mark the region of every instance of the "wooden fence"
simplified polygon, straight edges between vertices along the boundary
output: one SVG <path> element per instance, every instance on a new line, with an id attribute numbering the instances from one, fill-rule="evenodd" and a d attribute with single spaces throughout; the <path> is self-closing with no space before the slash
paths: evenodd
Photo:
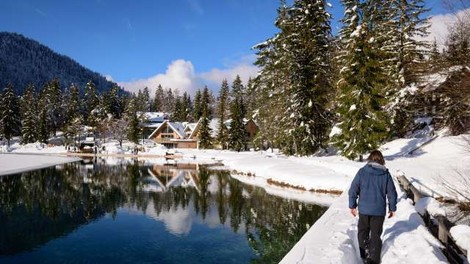
<path id="1" fill-rule="evenodd" d="M 455 241 L 452 237 L 449 231 L 454 224 L 449 221 L 445 216 L 439 215 L 435 216 L 431 216 L 426 210 L 424 214 L 425 215 L 421 215 L 426 225 L 430 231 L 435 237 L 439 239 L 444 246 L 443 251 L 449 262 L 453 264 L 456 263 L 461 264 L 468 263 L 467 258 L 468 252 L 457 245 Z M 426 197 L 404 176 L 398 176 L 397 179 L 400 185 L 400 186 L 410 199 L 415 203 L 421 198 Z"/>

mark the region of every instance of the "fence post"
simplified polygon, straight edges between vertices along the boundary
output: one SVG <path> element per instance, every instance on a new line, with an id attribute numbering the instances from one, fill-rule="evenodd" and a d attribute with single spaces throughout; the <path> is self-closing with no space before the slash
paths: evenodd
<path id="1" fill-rule="evenodd" d="M 438 221 L 438 237 L 441 242 L 445 245 L 447 245 L 448 241 L 448 234 L 447 225 L 446 227 L 444 216 L 440 215 L 439 215 L 436 217 Z"/>

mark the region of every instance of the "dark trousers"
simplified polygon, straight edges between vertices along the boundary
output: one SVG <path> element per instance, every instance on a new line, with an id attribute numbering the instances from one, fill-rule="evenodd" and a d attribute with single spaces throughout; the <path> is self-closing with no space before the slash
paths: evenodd
<path id="1" fill-rule="evenodd" d="M 386 216 L 375 216 L 365 215 L 359 214 L 358 231 L 358 239 L 361 257 L 364 258 L 366 257 L 366 251 L 368 251 L 370 260 L 374 263 L 380 263 L 381 252 L 382 244 L 381 236 L 383 229 L 383 223 Z"/>

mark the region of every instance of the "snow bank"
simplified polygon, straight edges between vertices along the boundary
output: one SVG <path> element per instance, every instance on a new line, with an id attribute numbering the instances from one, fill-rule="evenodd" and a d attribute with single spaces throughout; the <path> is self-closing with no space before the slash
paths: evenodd
<path id="1" fill-rule="evenodd" d="M 438 201 L 431 197 L 425 197 L 418 200 L 415 205 L 416 211 L 420 213 L 423 216 L 426 210 L 431 216 L 435 216 L 439 215 L 446 216 L 446 213 Z"/>
<path id="2" fill-rule="evenodd" d="M 52 156 L 38 155 L 16 154 L 0 154 L 0 176 L 3 175 L 13 174 L 53 166 L 60 164 L 72 162 L 81 160 L 79 158 L 67 157 Z"/>
<path id="3" fill-rule="evenodd" d="M 467 251 L 467 255 L 470 251 L 470 226 L 464 225 L 456 225 L 450 229 L 450 233 L 453 238 L 454 238 L 458 246 Z"/>

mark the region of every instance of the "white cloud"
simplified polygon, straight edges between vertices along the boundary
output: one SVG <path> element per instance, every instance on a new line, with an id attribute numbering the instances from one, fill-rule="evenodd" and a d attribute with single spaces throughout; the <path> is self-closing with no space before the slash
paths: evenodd
<path id="1" fill-rule="evenodd" d="M 163 88 L 170 88 L 173 90 L 178 90 L 180 93 L 187 92 L 192 95 L 195 91 L 201 87 L 201 82 L 195 73 L 193 64 L 189 61 L 180 59 L 172 62 L 167 68 L 166 72 L 162 74 L 158 74 L 149 78 L 128 82 L 122 82 L 118 84 L 124 88 L 124 89 L 130 92 L 137 92 L 148 86 L 151 96 L 153 96 L 155 91 L 159 84 L 161 84 Z"/>
<path id="2" fill-rule="evenodd" d="M 457 21 L 458 17 L 462 17 L 469 14 L 470 9 L 464 9 L 466 10 L 461 10 L 456 14 L 450 13 L 437 15 L 432 17 L 430 21 L 431 22 L 431 26 L 429 30 L 430 34 L 426 39 L 432 43 L 435 39 L 441 51 L 444 46 L 445 42 L 448 35 L 450 26 Z"/>
<path id="3" fill-rule="evenodd" d="M 198 74 L 196 73 L 192 62 L 181 59 L 173 61 L 167 68 L 166 72 L 144 79 L 128 82 L 122 82 L 118 84 L 127 91 L 136 93 L 146 87 L 148 87 L 150 91 L 150 95 L 153 96 L 158 85 L 161 84 L 165 88 L 177 89 L 180 93 L 187 92 L 192 96 L 194 95 L 197 90 L 202 88 L 206 85 L 214 91 L 218 91 L 223 80 L 227 79 L 230 83 L 238 74 L 245 85 L 250 77 L 254 77 L 258 72 L 258 68 L 253 65 L 254 56 L 245 56 L 232 63 L 223 69 L 215 68 L 209 71 Z M 107 78 L 111 78 L 110 76 L 106 76 Z"/>
<path id="4" fill-rule="evenodd" d="M 219 69 L 215 68 L 207 72 L 201 73 L 201 77 L 205 80 L 213 83 L 220 86 L 223 80 L 226 79 L 230 82 L 234 80 L 237 75 L 239 75 L 243 83 L 246 85 L 249 78 L 257 75 L 259 70 L 253 63 L 255 59 L 255 55 L 252 55 L 243 57 L 236 61 L 231 63 L 224 69 Z"/>

